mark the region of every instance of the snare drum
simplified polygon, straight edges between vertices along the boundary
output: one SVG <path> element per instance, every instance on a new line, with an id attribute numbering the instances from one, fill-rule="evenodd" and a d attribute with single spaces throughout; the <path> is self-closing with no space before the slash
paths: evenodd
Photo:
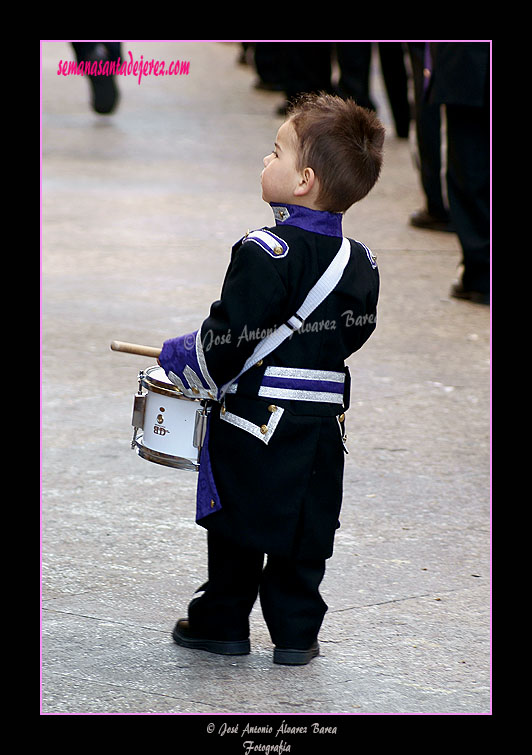
<path id="1" fill-rule="evenodd" d="M 155 463 L 180 469 L 199 470 L 199 456 L 205 435 L 207 416 L 210 410 L 197 399 L 188 398 L 170 381 L 161 367 L 155 366 L 139 373 L 139 389 L 134 401 L 132 424 L 135 428 L 131 445 L 141 457 Z"/>

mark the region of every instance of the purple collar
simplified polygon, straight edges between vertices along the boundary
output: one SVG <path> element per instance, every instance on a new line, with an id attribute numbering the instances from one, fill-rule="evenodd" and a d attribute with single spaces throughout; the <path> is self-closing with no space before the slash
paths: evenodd
<path id="1" fill-rule="evenodd" d="M 343 214 L 324 211 L 315 210 L 302 206 L 289 204 L 285 205 L 274 203 L 270 203 L 275 217 L 276 225 L 292 225 L 316 233 L 331 236 L 342 237 L 342 222 Z"/>

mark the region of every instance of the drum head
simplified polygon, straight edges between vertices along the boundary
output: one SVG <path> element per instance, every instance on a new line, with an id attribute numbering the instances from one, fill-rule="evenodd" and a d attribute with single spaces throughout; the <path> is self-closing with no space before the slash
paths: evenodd
<path id="1" fill-rule="evenodd" d="M 156 365 L 149 368 L 145 371 L 145 375 L 151 380 L 158 382 L 164 385 L 173 385 L 166 374 L 163 368 L 158 365 Z"/>
<path id="2" fill-rule="evenodd" d="M 175 398 L 186 398 L 178 387 L 170 381 L 162 367 L 155 365 L 141 373 L 140 380 L 141 384 L 148 390 L 165 395 L 169 395 Z"/>

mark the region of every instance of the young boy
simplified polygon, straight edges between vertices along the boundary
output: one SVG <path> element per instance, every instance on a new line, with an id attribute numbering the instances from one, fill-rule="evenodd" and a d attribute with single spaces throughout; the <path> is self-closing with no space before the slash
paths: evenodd
<path id="1" fill-rule="evenodd" d="M 342 245 L 342 214 L 369 192 L 379 177 L 385 130 L 375 115 L 350 101 L 327 95 L 307 95 L 296 104 L 279 130 L 272 153 L 265 158 L 261 179 L 263 199 L 272 206 L 276 226 L 246 234 L 234 247 L 219 301 L 212 304 L 209 314 L 197 332 L 165 341 L 159 360 L 167 375 L 188 396 L 208 400 L 211 407 L 207 433 L 200 460 L 196 521 L 208 531 L 208 579 L 189 606 L 187 619 L 178 620 L 172 635 L 179 645 L 226 655 L 250 653 L 249 616 L 258 595 L 274 648 L 274 663 L 304 665 L 319 653 L 318 634 L 327 607 L 318 590 L 325 572 L 325 560 L 331 557 L 342 497 L 344 416 L 349 404 L 350 380 L 344 360 L 363 345 L 375 328 L 379 277 L 374 257 L 362 243 L 348 239 L 348 261 L 338 284 L 303 324 L 293 316 Z M 259 342 L 289 320 L 293 333 L 270 354 L 239 374 Z"/>

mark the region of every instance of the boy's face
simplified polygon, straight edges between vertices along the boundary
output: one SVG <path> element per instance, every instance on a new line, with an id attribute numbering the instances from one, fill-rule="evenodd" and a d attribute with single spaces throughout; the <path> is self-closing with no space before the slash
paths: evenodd
<path id="1" fill-rule="evenodd" d="M 282 124 L 278 131 L 273 152 L 263 158 L 264 168 L 261 174 L 262 197 L 265 202 L 277 202 L 291 204 L 297 203 L 294 193 L 300 181 L 301 176 L 296 168 L 297 158 L 297 135 L 292 124 L 289 120 Z"/>

